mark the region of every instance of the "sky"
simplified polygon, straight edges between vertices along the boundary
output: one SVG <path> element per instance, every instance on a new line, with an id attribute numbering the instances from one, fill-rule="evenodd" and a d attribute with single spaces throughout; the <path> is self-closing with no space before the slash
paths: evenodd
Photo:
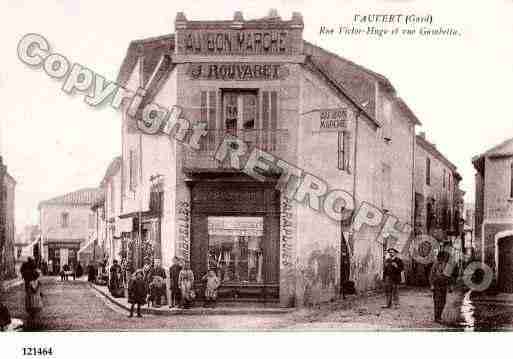
<path id="1" fill-rule="evenodd" d="M 106 79 L 115 80 L 130 40 L 173 33 L 176 13 L 182 10 L 190 20 L 232 19 L 234 11 L 241 10 L 246 19 L 265 16 L 270 8 L 276 8 L 283 19 L 289 19 L 293 11 L 301 11 L 304 21 L 304 39 L 386 76 L 423 124 L 416 132 L 425 131 L 428 139 L 457 167 L 463 178 L 461 186 L 466 192 L 465 201 L 472 202 L 474 198 L 474 172 L 470 158 L 513 136 L 513 124 L 510 107 L 513 78 L 513 0 L 468 1 L 362 0 L 312 1 L 301 0 L 215 1 L 171 1 L 167 0 L 125 1 L 83 0 L 3 0 L 0 6 L 0 42 L 3 47 L 0 57 L 0 85 L 1 121 L 0 150 L 10 173 L 16 180 L 16 225 L 19 232 L 24 225 L 38 223 L 37 205 L 40 201 L 85 187 L 97 187 L 110 161 L 121 152 L 121 113 L 109 107 L 93 108 L 84 103 L 82 94 L 68 95 L 61 90 L 62 82 L 52 79 L 41 69 L 34 69 L 21 62 L 16 55 L 17 44 L 26 33 L 38 33 L 48 39 L 52 50 L 103 75 Z M 433 26 L 455 27 L 462 35 L 454 37 L 377 37 L 337 35 L 327 36 L 318 34 L 322 25 L 329 27 L 351 26 L 355 14 L 376 14 L 433 15 Z"/>

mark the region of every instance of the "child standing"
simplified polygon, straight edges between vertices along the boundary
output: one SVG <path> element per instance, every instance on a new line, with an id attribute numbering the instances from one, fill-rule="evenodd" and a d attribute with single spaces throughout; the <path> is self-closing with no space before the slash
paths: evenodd
<path id="1" fill-rule="evenodd" d="M 131 305 L 129 317 L 133 317 L 134 306 L 137 305 L 137 317 L 142 317 L 140 310 L 141 306 L 145 304 L 147 293 L 146 283 L 144 280 L 143 271 L 139 269 L 135 273 L 129 284 L 128 295 L 128 301 Z"/>
<path id="2" fill-rule="evenodd" d="M 203 278 L 204 281 L 206 279 L 205 299 L 206 301 L 205 305 L 215 305 L 215 302 L 217 298 L 217 290 L 220 284 L 220 282 L 214 270 L 209 270 L 205 276 Z"/>
<path id="3" fill-rule="evenodd" d="M 192 307 L 193 302 L 195 298 L 194 283 L 194 274 L 190 267 L 190 263 L 186 261 L 183 268 L 179 274 L 179 281 L 181 292 L 181 307 L 187 309 Z"/>

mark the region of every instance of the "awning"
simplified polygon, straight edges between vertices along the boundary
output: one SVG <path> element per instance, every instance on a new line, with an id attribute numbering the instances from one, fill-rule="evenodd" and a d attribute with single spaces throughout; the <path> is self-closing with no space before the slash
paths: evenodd
<path id="1" fill-rule="evenodd" d="M 87 249 L 94 243 L 95 239 L 93 238 L 94 239 L 90 239 L 82 248 L 81 247 L 77 253 L 77 255 L 81 253 Z"/>
<path id="2" fill-rule="evenodd" d="M 132 218 L 122 218 L 120 217 L 116 219 L 115 226 L 115 232 L 114 236 L 119 238 L 123 232 L 127 232 L 128 233 L 132 232 L 133 228 L 133 225 Z"/>

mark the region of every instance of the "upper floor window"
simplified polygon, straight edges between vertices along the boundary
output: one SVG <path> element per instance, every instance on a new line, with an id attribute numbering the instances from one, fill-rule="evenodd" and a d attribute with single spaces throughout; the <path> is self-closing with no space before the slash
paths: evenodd
<path id="1" fill-rule="evenodd" d="M 92 214 L 89 214 L 88 227 L 91 229 L 95 228 L 95 224 L 96 220 L 95 222 L 96 217 L 94 213 L 90 213 Z"/>
<path id="2" fill-rule="evenodd" d="M 64 228 L 70 227 L 69 226 L 69 213 L 65 212 L 61 213 L 61 227 Z"/>
<path id="3" fill-rule="evenodd" d="M 256 125 L 258 113 L 258 97 L 256 92 L 250 91 L 223 91 L 224 121 L 223 125 L 226 132 L 233 134 L 236 134 L 238 130 L 251 130 L 256 128 Z M 202 103 L 207 101 L 202 99 Z"/>
<path id="4" fill-rule="evenodd" d="M 447 187 L 446 186 L 446 171 L 447 170 L 443 169 L 443 188 Z"/>
<path id="5" fill-rule="evenodd" d="M 426 157 L 426 185 L 430 185 L 431 183 L 430 178 L 431 180 L 431 173 L 430 158 L 428 157 Z"/>
<path id="6" fill-rule="evenodd" d="M 115 210 L 115 186 L 113 181 L 112 180 L 110 187 L 110 208 L 111 212 L 114 212 Z"/>

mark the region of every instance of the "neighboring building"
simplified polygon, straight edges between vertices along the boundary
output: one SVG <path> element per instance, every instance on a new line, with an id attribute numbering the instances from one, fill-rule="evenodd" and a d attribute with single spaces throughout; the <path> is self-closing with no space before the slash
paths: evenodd
<path id="1" fill-rule="evenodd" d="M 105 257 L 111 265 L 114 259 L 120 259 L 120 254 L 123 250 L 123 245 L 126 241 L 122 239 L 123 233 L 119 231 L 126 221 L 122 221 L 119 216 L 122 212 L 122 198 L 123 194 L 122 189 L 122 156 L 117 156 L 111 163 L 107 169 L 105 174 L 100 184 L 105 196 L 103 203 L 103 207 L 98 209 L 103 212 L 103 220 L 99 221 L 100 228 L 99 230 L 103 237 L 103 247 L 105 250 Z M 129 227 L 126 231 L 131 232 L 132 228 L 131 219 Z"/>
<path id="2" fill-rule="evenodd" d="M 26 225 L 21 233 L 17 234 L 15 242 L 15 258 L 18 265 L 29 257 L 38 258 L 40 251 L 40 230 L 38 225 Z"/>
<path id="3" fill-rule="evenodd" d="M 433 237 L 440 242 L 449 242 L 453 247 L 460 248 L 463 222 L 462 216 L 463 212 L 463 198 L 464 192 L 459 189 L 461 177 L 457 171 L 457 167 L 453 164 L 437 149 L 435 145 L 427 140 L 423 131 L 416 136 L 415 177 L 415 217 L 414 226 L 416 235 L 427 234 Z M 414 262 L 413 269 L 414 277 L 412 283 L 424 285 L 428 284 L 427 270 L 424 265 Z"/>
<path id="4" fill-rule="evenodd" d="M 474 257 L 476 253 L 476 249 L 474 236 L 475 230 L 474 222 L 475 212 L 475 203 L 464 203 L 464 238 L 464 253 L 473 257 Z"/>
<path id="5" fill-rule="evenodd" d="M 15 200 L 15 190 L 16 182 L 12 176 L 7 171 L 7 166 L 4 165 L 2 156 L 0 156 L 0 279 L 12 278 L 16 275 L 15 270 L 14 245 L 15 239 L 15 224 L 14 220 Z"/>
<path id="6" fill-rule="evenodd" d="M 488 265 L 494 272 L 496 276 L 497 286 L 501 291 L 513 293 L 513 235 L 513 139 L 510 139 L 471 159 L 476 170 L 475 179 L 476 183 L 475 212 L 475 244 L 482 261 Z"/>
<path id="7" fill-rule="evenodd" d="M 91 207 L 93 213 L 94 221 L 93 229 L 87 242 L 83 244 L 78 252 L 78 259 L 84 267 L 92 263 L 97 264 L 108 258 L 107 251 L 105 247 L 106 241 L 106 226 L 104 208 L 105 197 L 103 191 L 102 191 Z"/>
<path id="8" fill-rule="evenodd" d="M 64 264 L 73 265 L 77 263 L 79 249 L 91 240 L 95 226 L 95 217 L 91 207 L 101 194 L 101 190 L 97 188 L 86 188 L 40 202 L 38 206 L 40 218 L 41 237 L 43 252 L 43 260 L 47 262 L 48 266 L 49 272 L 55 274 L 59 272 Z"/>
<path id="9" fill-rule="evenodd" d="M 129 89 L 145 88 L 147 93 L 141 106 L 153 102 L 170 109 L 175 105 L 182 107 L 185 118 L 193 124 L 206 124 L 207 135 L 201 138 L 199 151 L 195 151 L 166 134 L 148 135 L 138 130 L 134 119 L 127 115 L 127 103 L 123 110 L 121 183 L 120 204 L 120 224 L 127 243 L 126 250 L 121 253 L 133 268 L 141 267 L 144 260 L 160 259 L 167 268 L 175 255 L 189 261 L 196 276 L 201 277 L 209 267 L 216 267 L 223 281 L 219 297 L 277 301 L 286 306 L 331 300 L 338 295 L 341 281 L 349 278 L 355 282 L 358 290 L 367 290 L 379 286 L 385 249 L 376 237 L 378 228 L 367 228 L 354 234 L 349 226 L 287 198 L 284 192 L 276 190 L 278 177 L 274 170 L 262 171 L 263 181 L 258 181 L 238 170 L 232 169 L 226 161 L 221 165 L 213 159 L 214 152 L 228 134 L 235 134 L 251 149 L 257 147 L 327 182 L 331 189 L 343 189 L 355 197 L 355 208 L 365 201 L 395 216 L 402 223 L 412 223 L 415 127 L 419 122 L 386 78 L 302 40 L 303 21 L 300 14 L 294 13 L 291 20 L 283 20 L 275 13 L 263 19 L 245 20 L 240 12 L 236 12 L 233 21 L 188 21 L 182 13 L 177 14 L 174 34 L 131 42 L 119 74 L 118 83 Z M 304 200 L 316 205 L 312 194 Z M 110 196 L 106 191 L 106 208 Z"/>

